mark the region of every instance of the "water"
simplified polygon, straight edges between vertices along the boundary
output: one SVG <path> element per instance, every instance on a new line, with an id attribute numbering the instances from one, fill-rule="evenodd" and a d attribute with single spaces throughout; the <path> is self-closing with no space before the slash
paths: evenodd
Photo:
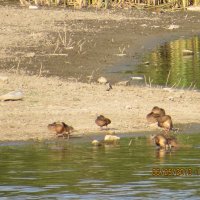
<path id="1" fill-rule="evenodd" d="M 168 86 L 188 88 L 200 88 L 200 37 L 196 36 L 192 38 L 184 39 L 184 38 L 163 44 L 163 45 L 159 46 L 149 54 L 145 56 L 142 63 L 137 66 L 128 67 L 130 68 L 124 71 L 124 70 L 119 71 L 119 73 L 124 73 L 127 77 L 127 75 L 131 76 L 135 75 L 138 76 L 146 76 L 147 83 L 148 82 L 153 80 L 152 84 L 164 85 L 167 83 Z M 183 55 L 183 49 L 194 51 L 194 55 L 186 55 L 188 56 Z"/>
<path id="2" fill-rule="evenodd" d="M 97 147 L 93 147 L 89 140 L 77 139 L 73 139 L 69 142 L 61 140 L 57 140 L 53 142 L 18 143 L 0 144 L 0 195 L 1 199 L 89 199 L 169 199 L 200 199 L 200 191 L 199 187 L 200 181 L 200 163 L 199 157 L 200 137 L 198 134 L 192 135 L 180 135 L 178 139 L 181 146 L 179 149 L 169 152 L 157 150 L 147 137 L 139 137 L 133 138 L 132 145 L 128 148 L 129 138 L 122 138 L 120 144 L 115 146 Z M 184 175 L 180 176 L 177 175 L 169 176 L 160 175 L 157 170 L 166 169 L 177 170 L 177 168 L 185 170 Z M 188 169 L 193 170 L 191 175 L 189 175 Z"/>

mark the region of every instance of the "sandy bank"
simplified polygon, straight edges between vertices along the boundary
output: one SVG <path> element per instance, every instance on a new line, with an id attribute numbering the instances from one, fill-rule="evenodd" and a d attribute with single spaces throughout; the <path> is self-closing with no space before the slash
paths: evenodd
<path id="1" fill-rule="evenodd" d="M 145 117 L 152 107 L 156 105 L 165 108 L 166 112 L 171 115 L 175 124 L 180 123 L 199 123 L 199 119 L 200 115 L 199 111 L 200 107 L 199 101 L 200 97 L 200 93 L 195 91 L 177 90 L 168 91 L 161 88 L 136 87 L 120 86 L 113 86 L 113 90 L 107 92 L 104 85 L 80 83 L 81 82 L 69 82 L 61 80 L 58 78 L 49 78 L 16 74 L 6 74 L 9 78 L 9 83 L 1 82 L 1 88 L 0 93 L 3 94 L 20 87 L 24 91 L 25 97 L 22 101 L 10 101 L 0 102 L 0 140 L 16 140 L 39 139 L 47 139 L 55 136 L 48 132 L 47 127 L 48 124 L 55 121 L 63 121 L 77 129 L 77 133 L 85 133 L 100 132 L 94 121 L 97 113 L 109 117 L 112 121 L 110 128 L 118 133 L 129 132 L 147 131 L 152 130 L 147 126 Z"/>

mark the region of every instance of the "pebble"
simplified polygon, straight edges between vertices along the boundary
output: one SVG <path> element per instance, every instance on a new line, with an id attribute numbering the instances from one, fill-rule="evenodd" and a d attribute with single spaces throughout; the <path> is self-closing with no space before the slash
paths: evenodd
<path id="1" fill-rule="evenodd" d="M 104 77 L 99 77 L 97 81 L 97 82 L 101 84 L 105 84 L 109 81 Z"/>

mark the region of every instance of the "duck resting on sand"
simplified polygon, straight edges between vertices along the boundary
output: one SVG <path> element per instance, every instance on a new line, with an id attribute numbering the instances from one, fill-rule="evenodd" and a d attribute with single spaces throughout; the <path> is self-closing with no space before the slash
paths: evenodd
<path id="1" fill-rule="evenodd" d="M 106 126 L 111 123 L 111 120 L 107 118 L 102 115 L 101 115 L 97 116 L 97 117 L 95 121 L 95 122 L 99 127 L 100 125 L 101 131 L 103 127 L 104 126 L 108 127 Z"/>
<path id="2" fill-rule="evenodd" d="M 71 126 L 69 126 L 63 122 L 55 122 L 53 123 L 48 125 L 48 129 L 53 132 L 55 132 L 58 137 L 63 136 L 63 137 L 67 137 L 69 140 L 69 135 L 72 134 L 70 133 L 74 131 L 74 128 Z"/>
<path id="3" fill-rule="evenodd" d="M 173 127 L 172 119 L 170 115 L 166 115 L 165 112 L 165 110 L 156 106 L 155 106 L 149 114 L 147 114 L 146 118 L 149 123 L 155 123 L 157 122 L 158 127 L 159 127 L 163 128 L 166 134 L 171 130 L 174 131 L 178 131 L 178 129 Z"/>
<path id="4" fill-rule="evenodd" d="M 157 118 L 161 116 L 164 116 L 165 114 L 165 110 L 161 108 L 160 108 L 157 106 L 153 107 L 153 108 L 149 114 L 147 114 L 146 118 L 149 123 L 156 123 L 157 122 Z"/>

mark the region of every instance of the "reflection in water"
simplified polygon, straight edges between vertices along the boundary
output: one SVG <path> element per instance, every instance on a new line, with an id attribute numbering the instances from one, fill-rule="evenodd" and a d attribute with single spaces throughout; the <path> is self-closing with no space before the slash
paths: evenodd
<path id="1" fill-rule="evenodd" d="M 200 37 L 197 36 L 190 39 L 181 39 L 164 44 L 159 47 L 154 51 L 148 55 L 144 59 L 144 63 L 137 66 L 133 71 L 131 70 L 124 72 L 128 74 L 141 75 L 145 75 L 148 82 L 149 78 L 153 80 L 153 84 L 157 84 L 164 85 L 167 83 L 168 86 L 182 87 L 191 88 L 195 87 L 200 89 Z M 186 56 L 183 54 L 183 50 L 191 50 L 195 54 Z"/>
<path id="2" fill-rule="evenodd" d="M 162 199 L 164 194 L 166 199 L 170 199 L 174 197 L 181 199 L 185 198 L 196 199 L 200 197 L 200 188 L 199 190 L 200 179 L 196 172 L 200 169 L 199 158 L 199 135 L 190 135 L 190 138 L 183 135 L 177 138 L 183 145 L 190 143 L 192 147 L 182 147 L 171 151 L 157 150 L 154 145 L 147 142 L 147 138 L 133 138 L 131 146 L 129 146 L 130 138 L 123 138 L 119 145 L 107 146 L 103 146 L 95 148 L 91 145 L 90 141 L 77 143 L 72 140 L 67 142 L 59 140 L 55 142 L 33 143 L 17 145 L 16 144 L 7 146 L 0 144 L 0 197 L 9 197 L 9 199 L 106 199 L 146 199 L 153 199 L 157 198 Z M 191 168 L 195 170 L 192 175 L 167 176 L 163 174 L 154 174 L 155 170 L 168 169 L 172 169 L 176 170 L 178 168 Z"/>

